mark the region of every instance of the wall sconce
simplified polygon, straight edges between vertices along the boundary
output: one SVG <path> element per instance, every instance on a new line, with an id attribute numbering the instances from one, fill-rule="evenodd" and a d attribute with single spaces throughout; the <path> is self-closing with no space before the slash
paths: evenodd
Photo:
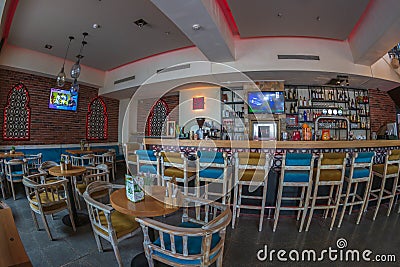
<path id="1" fill-rule="evenodd" d="M 204 97 L 194 97 L 193 100 L 193 110 L 203 110 L 204 108 Z"/>

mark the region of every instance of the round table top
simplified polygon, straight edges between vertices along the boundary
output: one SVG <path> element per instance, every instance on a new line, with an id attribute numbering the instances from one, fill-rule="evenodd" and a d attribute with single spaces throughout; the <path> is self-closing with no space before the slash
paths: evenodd
<path id="1" fill-rule="evenodd" d="M 51 175 L 56 176 L 66 176 L 64 177 L 77 176 L 82 174 L 86 171 L 86 167 L 80 166 L 72 166 L 72 168 L 67 170 L 61 171 L 61 167 L 59 166 L 56 166 L 49 168 L 48 171 Z"/>
<path id="2" fill-rule="evenodd" d="M 1 159 L 10 158 L 23 157 L 24 155 L 24 153 L 22 152 L 16 152 L 12 154 L 8 152 L 2 152 L 1 151 L 0 156 Z"/>
<path id="3" fill-rule="evenodd" d="M 158 200 L 163 199 L 165 194 L 165 187 L 159 186 L 152 186 L 152 196 L 146 194 L 144 199 L 138 202 L 133 202 L 127 199 L 125 187 L 113 192 L 110 197 L 110 201 L 113 208 L 118 211 L 125 214 L 138 217 L 152 217 L 165 215 L 176 211 L 180 208 L 176 206 L 168 206 L 164 203 Z"/>

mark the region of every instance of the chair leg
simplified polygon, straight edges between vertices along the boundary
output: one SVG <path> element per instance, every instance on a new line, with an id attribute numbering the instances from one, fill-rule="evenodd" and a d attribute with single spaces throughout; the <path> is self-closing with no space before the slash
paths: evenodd
<path id="1" fill-rule="evenodd" d="M 381 181 L 381 185 L 379 194 L 377 202 L 377 205 L 374 213 L 373 218 L 372 220 L 374 221 L 375 220 L 379 210 L 382 199 L 383 194 L 384 192 L 386 180 L 386 177 L 383 177 Z"/>
<path id="2" fill-rule="evenodd" d="M 260 217 L 259 226 L 259 231 L 262 231 L 264 215 L 265 211 L 266 198 L 267 190 L 267 185 L 264 181 L 263 186 L 263 190 L 262 201 Z"/>
<path id="3" fill-rule="evenodd" d="M 216 262 L 216 267 L 222 267 L 223 265 L 223 254 L 222 251 L 218 258 Z"/>
<path id="4" fill-rule="evenodd" d="M 339 221 L 338 226 L 338 228 L 340 228 L 343 220 L 347 205 L 348 201 L 351 188 L 352 183 L 349 181 L 347 186 L 346 193 L 343 206 Z"/>
<path id="5" fill-rule="evenodd" d="M 235 227 L 236 217 L 238 201 L 238 188 L 239 184 L 236 184 L 234 188 L 234 194 L 233 207 L 232 224 L 232 229 L 236 228 Z"/>
<path id="6" fill-rule="evenodd" d="M 368 200 L 369 193 L 369 189 L 371 181 L 369 180 L 366 185 L 364 194 L 363 199 L 363 201 L 361 209 L 360 209 L 358 217 L 356 222 L 357 226 L 359 224 L 363 214 L 366 208 Z"/>
<path id="7" fill-rule="evenodd" d="M 71 207 L 69 206 L 68 205 L 68 210 L 71 223 L 72 227 L 74 232 L 76 232 L 76 228 L 74 219 Z"/>
<path id="8" fill-rule="evenodd" d="M 301 233 L 304 226 L 304 223 L 307 215 L 308 209 L 309 204 L 311 195 L 312 187 L 312 183 L 310 182 L 307 188 L 306 194 L 306 198 L 304 203 L 303 212 L 299 229 L 299 233 L 300 231 Z"/>
<path id="9" fill-rule="evenodd" d="M 396 194 L 397 185 L 398 181 L 398 177 L 396 177 L 393 182 L 393 186 L 392 190 L 391 195 L 389 206 L 387 213 L 387 216 L 389 216 L 394 203 L 395 198 Z"/>
<path id="10" fill-rule="evenodd" d="M 343 183 L 341 185 L 337 186 L 335 201 L 336 206 L 335 206 L 330 227 L 330 230 L 332 230 L 336 219 L 337 213 L 339 208 L 340 200 L 340 195 L 342 191 L 342 187 Z"/>
<path id="11" fill-rule="evenodd" d="M 121 258 L 117 244 L 117 239 L 115 235 L 114 234 L 111 238 L 111 244 L 113 248 L 114 252 L 115 255 L 119 266 L 123 266 L 122 262 L 122 258 Z"/>
<path id="12" fill-rule="evenodd" d="M 13 198 L 15 201 L 16 199 L 14 187 L 14 185 L 12 181 L 12 177 L 10 182 Z"/>
<path id="13" fill-rule="evenodd" d="M 305 191 L 305 187 L 302 187 L 302 188 L 299 204 L 299 208 L 300 208 L 304 205 L 303 203 Z M 298 210 L 298 212 L 296 220 L 298 221 L 300 219 L 301 215 L 301 210 Z"/>
<path id="14" fill-rule="evenodd" d="M 357 193 L 358 185 L 358 183 L 355 183 L 354 190 L 354 194 L 353 194 L 351 203 L 354 203 L 355 201 L 355 197 Z M 353 209 L 353 205 L 351 205 L 349 211 L 349 215 L 351 215 Z"/>
<path id="15" fill-rule="evenodd" d="M 279 186 L 278 191 L 276 203 L 276 205 L 274 217 L 274 221 L 273 232 L 275 232 L 278 222 L 280 211 L 281 204 L 283 191 L 283 186 L 282 182 Z"/>
<path id="16" fill-rule="evenodd" d="M 50 229 L 47 222 L 46 215 L 45 216 L 42 212 L 41 216 L 45 227 L 45 229 L 48 235 L 50 240 L 53 241 L 52 235 L 51 234 Z"/>
<path id="17" fill-rule="evenodd" d="M 103 252 L 103 248 L 100 237 L 98 234 L 93 231 L 94 236 L 97 246 L 99 252 Z"/>
<path id="18" fill-rule="evenodd" d="M 34 222 L 34 224 L 36 228 L 36 230 L 39 230 L 39 227 L 35 212 L 34 212 L 31 210 L 32 217 Z"/>
<path id="19" fill-rule="evenodd" d="M 238 202 L 237 217 L 238 219 L 240 215 L 241 204 L 242 198 L 242 191 L 243 189 L 242 184 L 237 185 L 239 186 Z"/>
<path id="20" fill-rule="evenodd" d="M 333 193 L 334 187 L 332 184 L 330 187 L 330 191 L 328 200 L 328 204 L 326 205 L 330 206 L 331 204 Z M 328 217 L 330 209 L 326 209 L 324 212 L 324 219 L 326 219 Z"/>
<path id="21" fill-rule="evenodd" d="M 310 224 L 312 219 L 315 207 L 316 201 L 318 190 L 318 184 L 316 184 L 314 190 L 312 201 L 311 205 L 310 212 L 306 228 L 305 232 L 306 230 L 306 233 L 309 229 Z"/>

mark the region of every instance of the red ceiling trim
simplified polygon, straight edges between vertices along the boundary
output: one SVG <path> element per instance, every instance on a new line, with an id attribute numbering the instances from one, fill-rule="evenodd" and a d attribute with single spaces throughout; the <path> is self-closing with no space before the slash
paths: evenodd
<path id="1" fill-rule="evenodd" d="M 235 21 L 231 10 L 227 2 L 227 0 L 217 0 L 217 4 L 220 6 L 221 10 L 224 15 L 228 25 L 229 25 L 230 28 L 233 35 L 240 35 L 239 32 L 238 27 Z"/>
<path id="2" fill-rule="evenodd" d="M 343 42 L 347 40 L 344 40 L 338 39 L 325 37 L 307 36 L 291 36 L 287 35 L 289 36 L 259 36 L 243 37 L 239 38 L 242 40 L 257 39 L 278 38 L 300 38 L 305 39 L 303 38 L 310 39 L 315 39 L 332 41 L 336 41 Z"/>
<path id="3" fill-rule="evenodd" d="M 371 13 L 372 7 L 375 3 L 375 0 L 370 0 L 365 9 L 363 13 L 353 28 L 351 32 L 348 37 L 348 40 L 352 39 L 358 31 L 360 29 L 361 25 L 364 21 L 368 13 L 369 15 L 370 11 Z"/>
<path id="4" fill-rule="evenodd" d="M 3 10 L 5 11 L 2 12 L 6 12 L 7 15 L 6 18 L 3 31 L 3 35 L 2 38 L 7 40 L 12 23 L 13 18 L 19 2 L 19 0 L 11 0 L 8 10 L 8 11 Z"/>

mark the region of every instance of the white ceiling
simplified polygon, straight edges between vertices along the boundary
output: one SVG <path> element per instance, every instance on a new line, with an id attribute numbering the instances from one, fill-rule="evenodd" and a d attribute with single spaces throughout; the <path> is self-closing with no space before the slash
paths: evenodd
<path id="1" fill-rule="evenodd" d="M 241 37 L 278 36 L 301 36 L 327 38 L 345 40 L 349 35 L 366 8 L 368 4 L 369 0 L 270 0 L 253 0 L 249 1 L 239 0 L 227 0 L 238 28 Z M 318 16 L 321 20 L 316 20 Z"/>

